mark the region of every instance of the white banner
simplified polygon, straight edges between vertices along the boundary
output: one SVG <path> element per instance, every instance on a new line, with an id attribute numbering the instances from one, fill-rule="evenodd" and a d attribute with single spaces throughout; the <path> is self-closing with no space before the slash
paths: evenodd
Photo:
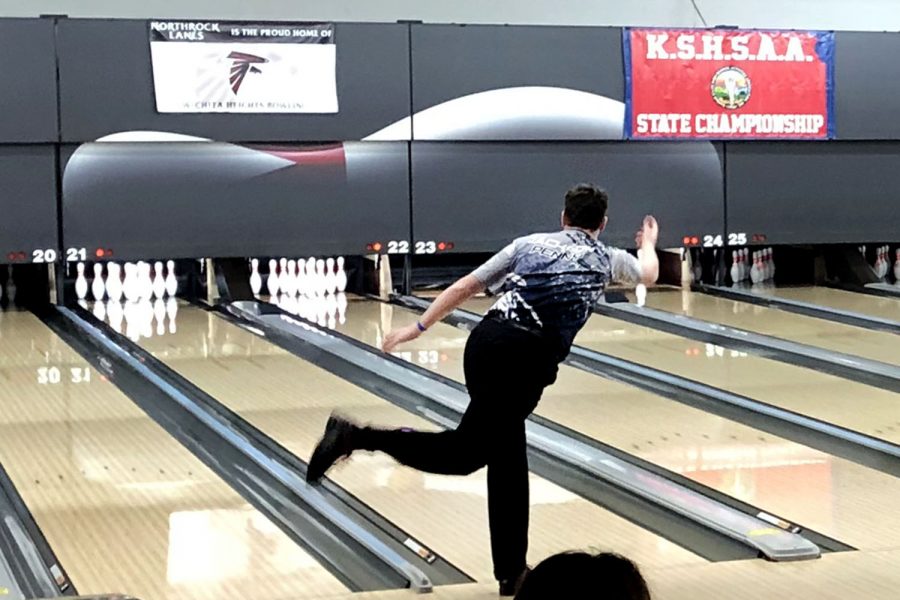
<path id="1" fill-rule="evenodd" d="M 155 21 L 150 23 L 150 45 L 157 112 L 163 113 L 338 113 L 336 73 L 336 48 L 332 24 L 318 24 Z"/>

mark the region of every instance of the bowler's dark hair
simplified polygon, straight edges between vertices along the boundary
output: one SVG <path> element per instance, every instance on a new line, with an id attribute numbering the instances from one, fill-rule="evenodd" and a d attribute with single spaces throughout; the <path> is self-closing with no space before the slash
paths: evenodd
<path id="1" fill-rule="evenodd" d="M 526 577 L 514 600 L 555 600 L 559 599 L 574 600 L 584 599 L 599 600 L 651 600 L 648 587 L 637 566 L 630 560 L 617 554 L 609 553 L 591 554 L 583 552 L 569 552 L 552 556 L 539 563 Z"/>
<path id="2" fill-rule="evenodd" d="M 609 199 L 608 194 L 603 190 L 591 184 L 579 184 L 569 190 L 565 197 L 565 215 L 569 225 L 590 230 L 599 229 L 606 215 Z"/>

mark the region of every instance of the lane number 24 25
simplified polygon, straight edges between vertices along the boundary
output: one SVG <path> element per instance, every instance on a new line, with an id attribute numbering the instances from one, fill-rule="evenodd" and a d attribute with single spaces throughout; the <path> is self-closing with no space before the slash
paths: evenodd
<path id="1" fill-rule="evenodd" d="M 722 247 L 724 243 L 723 235 L 719 234 L 720 235 L 704 235 L 702 239 L 702 247 Z M 728 233 L 728 246 L 743 246 L 747 244 L 747 233 Z"/>

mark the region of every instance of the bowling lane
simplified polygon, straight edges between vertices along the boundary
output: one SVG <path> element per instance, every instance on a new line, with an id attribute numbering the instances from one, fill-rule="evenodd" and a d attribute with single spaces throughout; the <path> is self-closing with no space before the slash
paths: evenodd
<path id="1" fill-rule="evenodd" d="M 348 594 L 348 589 L 323 568 L 100 375 L 31 313 L 0 311 L 0 379 L 4 393 L 0 399 L 0 459 L 80 594 L 127 593 L 143 599 L 293 598 L 300 589 L 313 599 Z"/>
<path id="2" fill-rule="evenodd" d="M 562 365 L 557 382 L 546 390 L 537 414 L 750 503 L 855 546 L 877 548 L 900 546 L 900 516 L 893 517 L 895 499 L 900 492 L 900 480 L 769 434 L 631 387 Z M 454 379 L 462 381 L 462 354 L 467 334 L 464 330 L 438 323 L 422 337 L 400 349 L 399 356 Z M 342 331 L 369 344 L 378 343 L 388 329 L 414 323 L 419 315 L 412 311 L 380 303 L 351 301 Z M 481 299 L 468 308 L 482 308 L 486 302 Z M 645 357 L 652 357 L 654 348 L 644 347 Z"/>
<path id="3" fill-rule="evenodd" d="M 874 331 L 843 324 L 705 294 L 678 290 L 653 290 L 647 295 L 646 303 L 648 307 L 715 322 L 741 329 L 778 337 L 796 342 L 884 362 L 889 364 L 900 365 L 900 355 L 897 351 L 898 337 L 891 333 Z"/>
<path id="4" fill-rule="evenodd" d="M 814 304 L 840 310 L 854 312 L 868 316 L 896 321 L 900 321 L 900 299 L 859 293 L 831 288 L 815 286 L 816 287 L 775 287 L 765 288 L 758 293 L 762 295 Z"/>
<path id="5" fill-rule="evenodd" d="M 734 351 L 615 319 L 593 314 L 575 341 L 577 345 L 666 371 L 722 389 L 895 443 L 900 444 L 900 396 L 889 391 L 747 353 Z M 478 299 L 469 306 L 476 312 L 484 312 L 492 302 L 487 299 Z"/>
<path id="6" fill-rule="evenodd" d="M 139 344 L 300 457 L 308 459 L 330 411 L 337 409 L 359 420 L 387 426 L 408 426 L 434 430 L 435 426 L 339 378 L 206 311 L 184 305 L 178 311 L 176 332 L 141 339 Z M 488 541 L 484 470 L 465 478 L 428 475 L 400 466 L 386 455 L 362 453 L 333 472 L 333 479 L 407 532 L 479 581 L 493 582 Z M 705 562 L 701 558 L 538 477 L 532 476 L 531 561 L 570 548 L 600 547 L 626 553 L 645 565 L 678 565 Z"/>

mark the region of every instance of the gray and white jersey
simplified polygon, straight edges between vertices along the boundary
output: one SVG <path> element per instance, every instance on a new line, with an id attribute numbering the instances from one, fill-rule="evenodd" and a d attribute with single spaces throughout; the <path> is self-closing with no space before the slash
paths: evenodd
<path id="1" fill-rule="evenodd" d="M 515 240 L 471 274 L 500 297 L 488 312 L 489 316 L 505 319 L 558 338 L 563 358 L 567 354 L 575 336 L 587 320 L 594 305 L 611 281 L 632 285 L 641 281 L 641 268 L 638 259 L 623 250 L 609 247 L 580 230 L 568 229 L 559 232 L 533 234 Z"/>

